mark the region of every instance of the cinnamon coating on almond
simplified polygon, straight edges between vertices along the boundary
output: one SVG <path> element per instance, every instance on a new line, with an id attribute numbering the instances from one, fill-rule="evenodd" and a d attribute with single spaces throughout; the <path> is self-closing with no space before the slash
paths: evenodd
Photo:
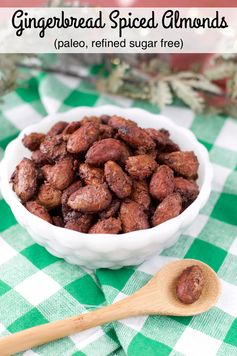
<path id="1" fill-rule="evenodd" d="M 133 125 L 126 125 L 128 126 L 123 126 L 118 129 L 118 137 L 120 138 L 131 146 L 135 148 L 143 147 L 145 151 L 152 150 L 150 149 L 155 149 L 156 146 L 154 141 L 145 130 L 137 126 Z"/>
<path id="2" fill-rule="evenodd" d="M 126 165 L 126 170 L 133 179 L 143 180 L 151 175 L 153 172 L 157 167 L 157 163 L 153 157 L 152 159 L 152 156 L 145 154 L 143 155 L 131 156 L 127 158 Z"/>
<path id="3" fill-rule="evenodd" d="M 180 194 L 185 205 L 190 203 L 194 201 L 197 197 L 199 193 L 199 189 L 197 184 L 196 182 L 192 180 L 188 180 L 184 178 L 180 177 L 175 177 L 174 180 L 174 191 L 180 193 Z"/>
<path id="4" fill-rule="evenodd" d="M 129 150 L 124 143 L 116 139 L 112 138 L 107 138 L 109 139 L 104 139 L 93 144 L 87 152 L 86 155 L 86 163 L 96 166 L 100 166 L 102 165 L 109 160 L 116 161 L 124 163 L 129 156 L 130 154 Z"/>
<path id="5" fill-rule="evenodd" d="M 133 182 L 131 195 L 130 196 L 131 199 L 139 204 L 146 210 L 148 210 L 150 206 L 151 201 L 151 197 L 150 196 L 147 182 L 144 180 L 134 180 Z"/>
<path id="6" fill-rule="evenodd" d="M 164 153 L 159 155 L 159 160 L 170 167 L 172 169 L 178 174 L 186 178 L 191 179 L 196 179 L 198 174 L 198 171 L 199 163 L 197 158 L 193 151 L 176 151 L 178 152 Z"/>
<path id="7" fill-rule="evenodd" d="M 63 121 L 58 121 L 60 122 L 56 122 L 50 129 L 47 134 L 47 136 L 53 136 L 60 135 L 66 127 L 68 124 L 67 122 Z"/>
<path id="8" fill-rule="evenodd" d="M 59 190 L 63 190 L 67 188 L 72 182 L 73 181 L 75 172 L 74 171 L 74 166 L 73 162 L 71 158 L 66 158 L 56 162 L 56 164 L 52 166 L 50 165 L 46 165 L 42 167 L 42 170 L 46 180 L 49 183 L 55 188 Z"/>
<path id="9" fill-rule="evenodd" d="M 85 184 L 90 185 L 102 184 L 105 182 L 105 178 L 103 169 L 96 167 L 94 167 L 88 164 L 84 163 L 81 163 L 79 167 L 79 173 L 80 177 L 84 182 Z"/>
<path id="10" fill-rule="evenodd" d="M 105 209 L 111 204 L 112 196 L 106 184 L 102 184 L 100 185 L 88 185 L 80 188 L 69 197 L 68 202 L 69 207 L 73 209 L 78 211 L 87 213 L 88 212 L 99 212 Z"/>
<path id="11" fill-rule="evenodd" d="M 37 197 L 37 201 L 43 206 L 48 209 L 52 209 L 61 205 L 61 200 L 62 192 L 59 190 L 55 188 L 48 183 L 46 182 L 40 186 L 39 191 Z"/>
<path id="12" fill-rule="evenodd" d="M 106 181 L 111 190 L 115 193 L 118 198 L 122 199 L 127 197 L 131 194 L 132 182 L 130 178 L 128 176 L 119 165 L 115 162 L 111 161 L 107 161 L 105 164 L 104 169 Z"/>
<path id="13" fill-rule="evenodd" d="M 164 222 L 168 220 L 178 216 L 181 213 L 182 209 L 182 201 L 181 197 L 179 193 L 173 193 L 169 195 L 157 206 L 157 207 L 152 218 L 152 225 L 155 226 L 159 225 Z"/>
<path id="14" fill-rule="evenodd" d="M 176 293 L 177 297 L 182 303 L 187 304 L 191 304 L 198 300 L 200 297 L 205 283 L 204 276 L 202 270 L 199 266 L 195 265 L 185 268 L 178 278 L 176 288 Z"/>
<path id="15" fill-rule="evenodd" d="M 169 167 L 165 165 L 161 165 L 152 176 L 150 183 L 149 191 L 152 196 L 153 197 L 161 201 L 169 195 L 174 191 L 174 176 L 173 172 Z"/>
<path id="16" fill-rule="evenodd" d="M 100 132 L 98 126 L 92 122 L 87 122 L 84 124 L 71 135 L 70 136 L 67 142 L 67 151 L 71 153 L 76 153 L 76 154 L 87 151 L 92 144 L 99 138 Z"/>
<path id="17" fill-rule="evenodd" d="M 44 140 L 41 144 L 40 146 L 40 150 L 49 160 L 53 161 L 58 160 L 66 156 L 67 154 L 66 144 L 63 139 L 64 138 L 60 135 L 47 135 Z"/>
<path id="18" fill-rule="evenodd" d="M 52 219 L 49 214 L 46 208 L 41 205 L 35 201 L 30 201 L 26 203 L 26 207 L 28 211 L 40 218 L 52 224 Z"/>
<path id="19" fill-rule="evenodd" d="M 44 140 L 45 138 L 45 134 L 41 133 L 38 133 L 34 132 L 24 136 L 22 140 L 22 142 L 26 148 L 27 148 L 31 151 L 35 151 L 39 149 L 40 145 Z"/>
<path id="20" fill-rule="evenodd" d="M 13 183 L 13 189 L 17 195 L 23 203 L 31 199 L 35 196 L 38 187 L 37 182 L 37 172 L 34 162 L 27 158 L 25 158 L 17 165 L 16 169 L 11 178 L 11 182 Z"/>
<path id="21" fill-rule="evenodd" d="M 149 228 L 149 224 L 147 215 L 144 211 L 143 207 L 139 204 L 138 203 L 131 200 L 126 200 L 121 204 L 120 211 L 120 218 L 122 223 L 122 227 L 124 232 L 129 232 L 133 231 L 146 229 Z"/>
<path id="22" fill-rule="evenodd" d="M 79 232 L 85 233 L 89 233 L 88 232 L 94 220 L 94 216 L 91 214 L 81 214 L 81 215 L 73 219 L 68 220 L 65 226 L 65 228 Z"/>
<path id="23" fill-rule="evenodd" d="M 121 228 L 121 223 L 120 219 L 116 219 L 116 218 L 111 217 L 107 219 L 102 219 L 100 220 L 94 225 L 90 228 L 89 233 L 92 234 L 117 234 L 120 232 Z"/>

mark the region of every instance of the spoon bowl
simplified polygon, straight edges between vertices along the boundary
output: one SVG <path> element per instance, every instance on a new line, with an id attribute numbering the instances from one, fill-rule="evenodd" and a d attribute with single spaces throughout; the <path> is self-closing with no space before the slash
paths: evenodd
<path id="1" fill-rule="evenodd" d="M 192 259 L 185 259 L 172 262 L 166 265 L 158 272 L 152 278 L 144 287 L 134 294 L 134 295 L 142 293 L 146 294 L 149 293 L 150 297 L 150 303 L 147 307 L 146 312 L 148 314 L 173 315 L 174 316 L 185 316 L 196 315 L 206 311 L 216 304 L 221 289 L 219 280 L 215 272 L 206 264 L 200 261 Z M 200 267 L 204 275 L 204 286 L 200 298 L 192 304 L 184 304 L 176 297 L 176 282 L 178 277 L 182 272 L 183 270 L 193 265 L 196 265 Z"/>
<path id="2" fill-rule="evenodd" d="M 220 293 L 220 282 L 215 272 L 207 265 L 197 260 L 191 259 L 185 259 L 169 263 L 162 268 L 159 272 L 155 274 L 147 284 L 136 292 L 128 297 L 120 301 L 113 304 L 88 313 L 62 320 L 34 327 L 0 339 L 0 355 L 3 356 L 9 355 L 65 337 L 80 331 L 132 316 L 157 314 L 162 315 L 187 316 L 199 314 L 208 310 L 215 305 Z M 175 289 L 176 287 L 177 278 L 185 268 L 193 265 L 197 265 L 201 268 L 204 275 L 204 286 L 200 298 L 192 304 L 184 304 L 177 298 Z"/>

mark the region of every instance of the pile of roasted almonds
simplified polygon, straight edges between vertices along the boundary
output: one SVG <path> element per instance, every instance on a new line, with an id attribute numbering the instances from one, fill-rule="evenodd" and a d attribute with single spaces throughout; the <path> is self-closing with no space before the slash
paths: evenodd
<path id="1" fill-rule="evenodd" d="M 111 116 L 104 115 L 99 117 L 84 117 L 83 120 L 69 123 L 63 122 L 58 122 L 45 134 L 35 132 L 25 136 L 22 141 L 25 147 L 32 151 L 31 159 L 25 158 L 19 163 L 11 179 L 14 190 L 21 201 L 29 211 L 52 224 L 85 233 L 108 233 L 115 234 L 150 228 L 177 216 L 195 200 L 199 192 L 196 182 L 199 163 L 193 151 L 185 152 L 181 151 L 178 145 L 171 140 L 169 132 L 165 129 L 157 130 L 152 128 L 148 129 L 140 128 L 135 122 L 115 115 Z"/>

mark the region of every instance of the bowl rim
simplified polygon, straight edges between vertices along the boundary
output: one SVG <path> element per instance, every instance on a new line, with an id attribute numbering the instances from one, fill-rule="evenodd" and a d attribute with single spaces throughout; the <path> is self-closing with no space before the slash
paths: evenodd
<path id="1" fill-rule="evenodd" d="M 49 114 L 37 123 L 29 126 L 22 130 L 16 138 L 7 145 L 4 156 L 0 164 L 0 189 L 3 197 L 10 207 L 14 214 L 15 209 L 20 209 L 22 214 L 25 214 L 25 218 L 28 222 L 30 218 L 33 224 L 40 224 L 45 231 L 50 229 L 53 235 L 60 240 L 65 238 L 65 232 L 66 230 L 67 240 L 73 243 L 80 240 L 98 245 L 103 242 L 108 241 L 121 242 L 125 243 L 136 238 L 136 244 L 140 241 L 145 239 L 152 238 L 155 234 L 159 236 L 159 242 L 162 243 L 167 239 L 167 235 L 162 233 L 168 230 L 176 223 L 175 231 L 183 227 L 187 227 L 185 223 L 189 215 L 194 213 L 198 214 L 201 209 L 206 203 L 209 197 L 211 190 L 211 185 L 213 173 L 207 149 L 197 140 L 194 134 L 190 130 L 175 123 L 169 118 L 161 114 L 153 114 L 146 110 L 136 107 L 128 108 L 121 107 L 114 105 L 103 105 L 94 107 L 84 106 L 80 106 L 67 111 L 60 113 Z M 109 114 L 110 111 L 119 111 L 118 115 L 122 115 L 126 117 L 133 117 L 138 112 L 156 120 L 159 118 L 176 131 L 178 131 L 185 137 L 192 141 L 194 147 L 191 149 L 196 153 L 198 150 L 203 159 L 204 173 L 203 182 L 198 196 L 192 204 L 177 217 L 170 219 L 159 225 L 148 229 L 134 231 L 121 234 L 93 234 L 83 233 L 53 225 L 29 212 L 20 201 L 13 190 L 10 181 L 9 183 L 8 163 L 17 148 L 21 142 L 22 137 L 28 133 L 41 130 L 38 128 L 47 124 L 52 125 L 54 122 L 63 120 L 69 122 L 74 120 L 68 120 L 69 114 L 82 113 L 81 119 L 84 116 L 83 111 L 88 111 L 97 116 L 96 112 L 101 111 L 105 114 Z"/>

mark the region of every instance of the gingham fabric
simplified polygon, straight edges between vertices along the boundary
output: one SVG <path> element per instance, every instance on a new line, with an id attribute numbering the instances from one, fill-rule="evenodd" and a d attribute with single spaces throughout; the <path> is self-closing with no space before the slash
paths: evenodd
<path id="1" fill-rule="evenodd" d="M 193 258 L 203 261 L 211 266 L 218 274 L 222 283 L 222 293 L 217 305 L 208 312 L 194 317 L 182 317 L 146 316 L 124 320 L 83 332 L 23 353 L 28 356 L 39 355 L 55 356 L 62 355 L 88 355 L 92 356 L 117 355 L 145 356 L 188 355 L 207 356 L 218 355 L 237 355 L 237 276 L 237 120 L 220 116 L 207 117 L 196 116 L 188 109 L 181 107 L 170 107 L 163 112 L 179 125 L 190 128 L 208 149 L 214 170 L 214 180 L 210 199 L 192 226 L 181 236 L 176 244 L 138 267 L 125 268 L 116 271 L 103 269 L 94 272 L 68 264 L 62 260 L 51 255 L 42 247 L 36 244 L 22 227 L 18 225 L 5 201 L 0 199 L 0 335 L 6 335 L 36 325 L 89 311 L 101 306 L 112 303 L 125 297 L 144 285 L 161 266 L 174 259 Z M 123 106 L 139 106 L 158 113 L 158 109 L 146 104 L 109 96 L 101 96 L 80 81 L 59 76 L 40 74 L 32 78 L 28 83 L 6 97 L 1 105 L 0 118 L 0 154 L 3 155 L 5 147 L 25 126 L 39 121 L 48 113 L 61 112 L 80 105 L 94 106 L 111 103 Z"/>

